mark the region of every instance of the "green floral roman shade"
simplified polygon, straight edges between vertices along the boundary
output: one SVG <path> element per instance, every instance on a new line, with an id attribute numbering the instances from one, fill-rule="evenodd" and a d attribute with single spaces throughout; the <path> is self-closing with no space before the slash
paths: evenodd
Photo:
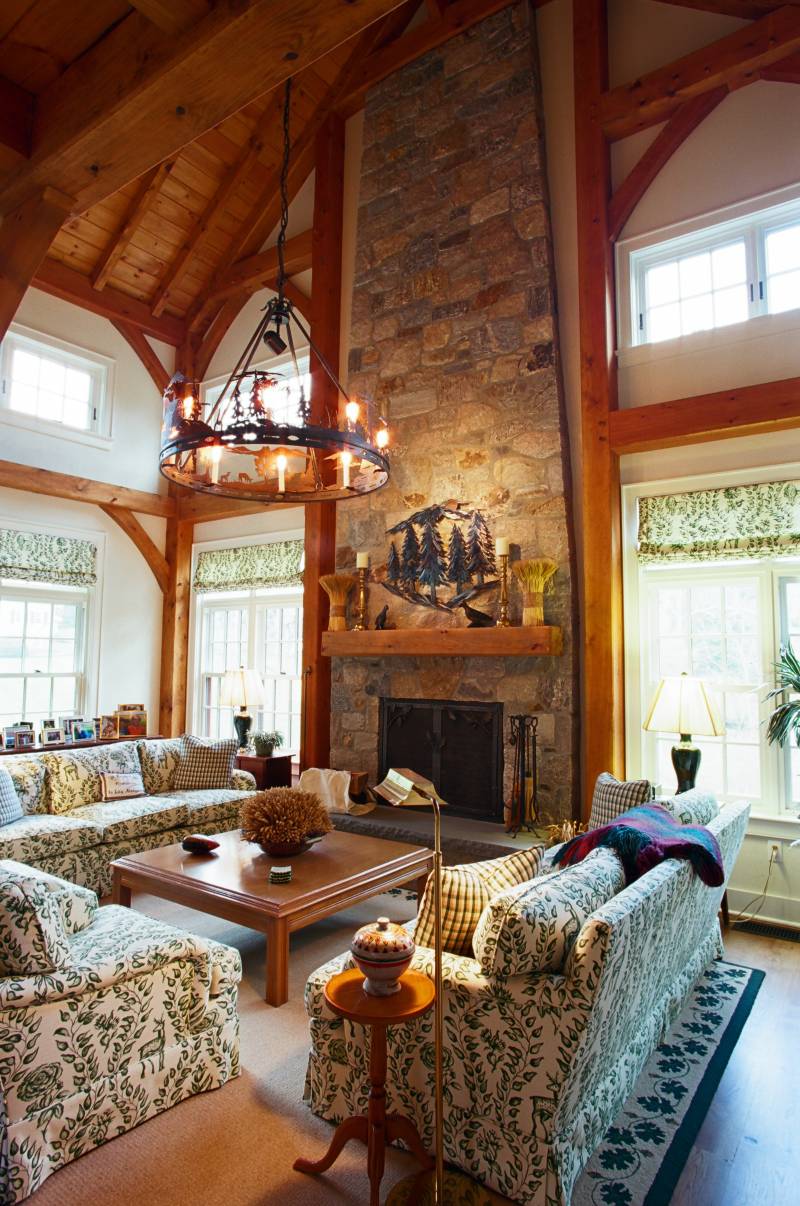
<path id="1" fill-rule="evenodd" d="M 302 584 L 302 562 L 304 546 L 302 540 L 287 540 L 255 545 L 205 551 L 199 553 L 194 580 L 194 589 L 199 592 L 251 589 L 270 587 L 294 587 Z"/>
<path id="2" fill-rule="evenodd" d="M 787 481 L 641 498 L 639 504 L 638 552 L 641 563 L 653 563 L 765 558 L 800 554 L 800 481 Z"/>
<path id="3" fill-rule="evenodd" d="M 0 578 L 34 581 L 57 585 L 88 586 L 95 584 L 97 579 L 96 564 L 97 548 L 91 541 L 34 532 L 0 529 Z"/>

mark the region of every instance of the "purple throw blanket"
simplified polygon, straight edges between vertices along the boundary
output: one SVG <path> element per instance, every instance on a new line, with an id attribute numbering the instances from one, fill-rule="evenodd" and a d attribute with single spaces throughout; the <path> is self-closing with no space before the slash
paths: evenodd
<path id="1" fill-rule="evenodd" d="M 666 809 L 657 804 L 645 804 L 623 813 L 609 824 L 579 835 L 567 842 L 554 856 L 553 863 L 565 865 L 577 864 L 597 847 L 609 847 L 617 853 L 622 863 L 628 885 L 667 858 L 689 859 L 698 876 L 709 886 L 716 887 L 724 884 L 724 869 L 721 851 L 715 836 L 706 827 L 681 825 Z"/>

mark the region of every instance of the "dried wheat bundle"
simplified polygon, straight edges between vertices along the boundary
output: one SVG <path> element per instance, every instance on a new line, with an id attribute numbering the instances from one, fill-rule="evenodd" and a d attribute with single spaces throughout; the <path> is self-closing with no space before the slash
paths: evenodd
<path id="1" fill-rule="evenodd" d="M 551 581 L 557 570 L 557 564 L 549 558 L 535 558 L 512 563 L 512 569 L 521 586 L 523 597 L 523 611 L 522 622 L 523 626 L 539 626 L 544 623 L 543 594 L 550 587 Z"/>
<path id="2" fill-rule="evenodd" d="M 346 574 L 328 574 L 320 577 L 319 582 L 330 598 L 330 615 L 328 627 L 328 631 L 346 631 L 346 612 L 348 596 L 357 582 L 354 576 Z"/>
<path id="3" fill-rule="evenodd" d="M 241 828 L 243 840 L 252 841 L 265 846 L 280 844 L 303 843 L 310 835 L 330 832 L 333 827 L 328 813 L 316 794 L 292 788 L 279 787 L 266 790 L 255 794 L 243 802 L 241 809 Z"/>

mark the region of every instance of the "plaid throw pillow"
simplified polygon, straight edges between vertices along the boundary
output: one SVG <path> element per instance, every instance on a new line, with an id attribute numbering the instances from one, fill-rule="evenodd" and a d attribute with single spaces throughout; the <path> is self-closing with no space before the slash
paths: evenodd
<path id="1" fill-rule="evenodd" d="M 0 826 L 4 826 L 12 822 L 23 818 L 24 814 L 21 803 L 16 791 L 14 783 L 8 771 L 0 767 Z"/>
<path id="2" fill-rule="evenodd" d="M 594 789 L 591 813 L 588 825 L 589 830 L 606 825 L 631 808 L 645 803 L 652 799 L 653 787 L 648 780 L 630 781 L 619 781 L 607 771 L 598 776 Z"/>
<path id="3" fill-rule="evenodd" d="M 493 895 L 505 889 L 528 881 L 537 875 L 545 847 L 535 846 L 498 859 L 452 867 L 442 867 L 442 933 L 443 949 L 454 954 L 472 956 L 472 936 L 481 914 Z M 421 902 L 414 937 L 417 945 L 433 948 L 435 936 L 434 884 L 430 876 Z"/>
<path id="4" fill-rule="evenodd" d="M 224 789 L 229 787 L 238 744 L 236 738 L 219 741 L 209 741 L 200 739 L 190 735 L 183 735 L 181 739 L 181 746 L 178 765 L 176 770 L 173 790 L 177 792 L 189 790 L 210 789 Z"/>

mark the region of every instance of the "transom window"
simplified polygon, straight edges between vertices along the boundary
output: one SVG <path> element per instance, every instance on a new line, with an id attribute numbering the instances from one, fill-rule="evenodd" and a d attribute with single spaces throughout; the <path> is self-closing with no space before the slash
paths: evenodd
<path id="1" fill-rule="evenodd" d="M 302 616 L 302 589 L 283 591 L 265 589 L 228 593 L 204 593 L 196 596 L 199 613 L 199 650 L 196 689 L 196 726 L 201 736 L 224 737 L 233 735 L 233 709 L 219 704 L 221 682 L 225 671 L 242 666 L 256 668 L 265 683 L 265 703 L 253 712 L 255 730 L 280 731 L 284 739 L 283 752 L 296 753 L 300 749 Z"/>
<path id="2" fill-rule="evenodd" d="M 58 341 L 27 335 L 15 329 L 9 332 L 2 344 L 2 404 L 11 414 L 77 431 L 108 434 L 106 398 L 110 365 L 101 358 L 89 356 L 70 350 Z"/>
<path id="3" fill-rule="evenodd" d="M 45 719 L 81 714 L 84 698 L 88 593 L 86 589 L 44 587 L 35 583 L 0 581 L 0 726 L 10 726 L 19 720 L 32 721 L 37 730 Z"/>
<path id="4" fill-rule="evenodd" d="M 306 398 L 310 399 L 311 381 L 307 357 L 298 357 L 298 364 L 302 374 L 299 380 L 290 363 L 283 360 L 270 362 L 253 366 L 257 368 L 275 372 L 276 376 L 286 377 L 267 392 L 263 398 L 264 404 L 274 421 L 278 423 L 297 424 L 299 420 L 299 406 L 301 394 L 301 385 Z M 205 385 L 202 392 L 203 401 L 208 407 L 214 404 L 220 396 L 228 378 Z"/>
<path id="5" fill-rule="evenodd" d="M 743 322 L 756 317 L 800 308 L 800 202 L 792 201 L 670 239 L 638 247 L 629 254 L 631 309 L 630 344 L 637 345 L 655 343 Z"/>

